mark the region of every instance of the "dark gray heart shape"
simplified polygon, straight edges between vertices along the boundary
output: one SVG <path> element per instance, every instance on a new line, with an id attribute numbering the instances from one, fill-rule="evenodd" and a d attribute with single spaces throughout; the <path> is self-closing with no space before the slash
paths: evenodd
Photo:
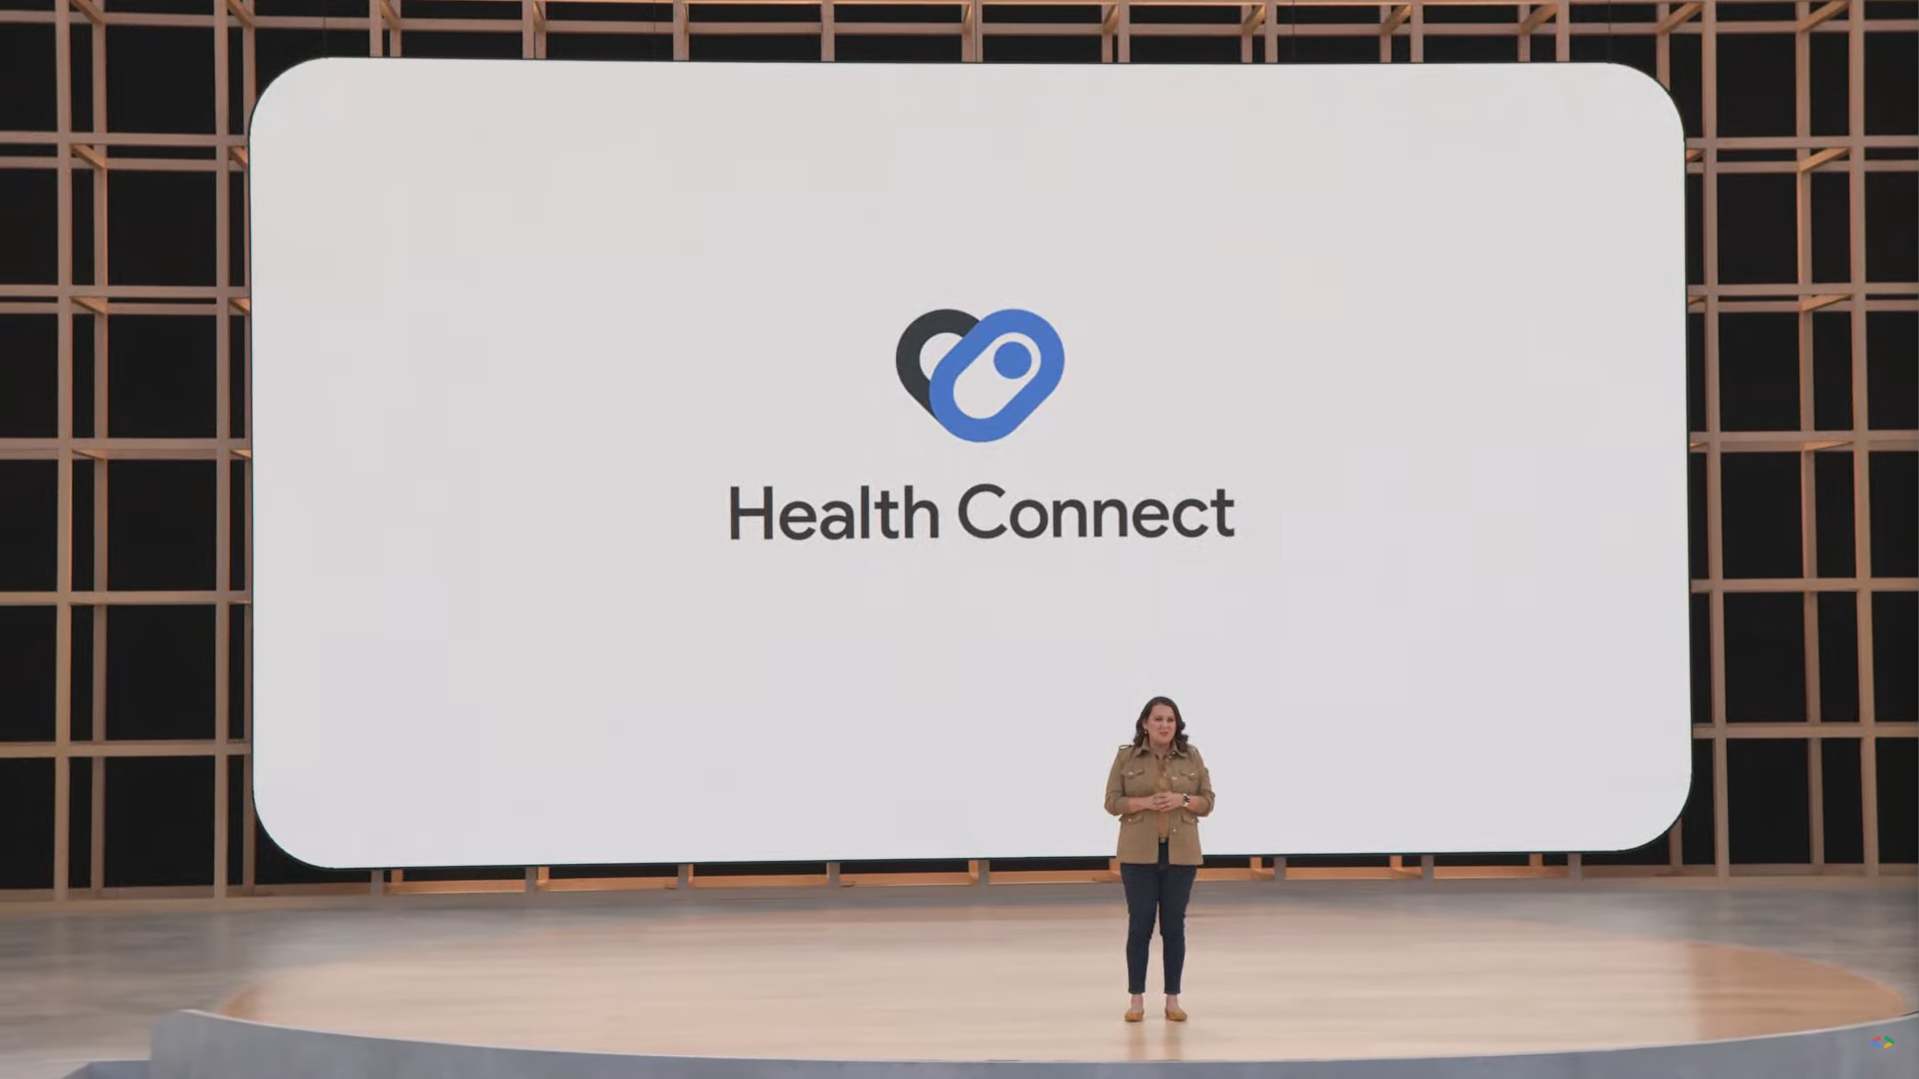
<path id="1" fill-rule="evenodd" d="M 955 334 L 963 337 L 978 324 L 978 319 L 962 311 L 943 309 L 929 312 L 914 320 L 902 334 L 896 352 L 896 370 L 903 387 L 929 414 L 934 414 L 930 402 L 930 381 L 921 364 L 921 355 L 924 345 L 934 337 L 944 334 Z"/>

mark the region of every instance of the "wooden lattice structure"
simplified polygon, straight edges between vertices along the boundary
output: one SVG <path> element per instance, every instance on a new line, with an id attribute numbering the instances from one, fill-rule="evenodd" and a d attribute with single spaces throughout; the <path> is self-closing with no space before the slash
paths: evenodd
<path id="1" fill-rule="evenodd" d="M 0 0 L 0 901 L 253 900 L 275 895 L 793 884 L 967 883 L 1108 878 L 1103 857 L 1059 862 L 695 867 L 491 867 L 469 871 L 329 873 L 298 865 L 257 828 L 250 796 L 246 119 L 270 79 L 312 55 L 459 56 L 527 59 L 1225 63 L 1622 62 L 1670 89 L 1687 126 L 1689 262 L 1689 428 L 1693 485 L 1694 795 L 1668 836 L 1637 852 L 1217 860 L 1216 877 L 1911 875 L 1914 866 L 1918 555 L 1915 527 L 1919 202 L 1919 3 L 1416 3 L 1063 0 L 1053 3 L 603 3 L 596 0 Z M 1384 214 L 1444 213 L 1412 189 Z"/>

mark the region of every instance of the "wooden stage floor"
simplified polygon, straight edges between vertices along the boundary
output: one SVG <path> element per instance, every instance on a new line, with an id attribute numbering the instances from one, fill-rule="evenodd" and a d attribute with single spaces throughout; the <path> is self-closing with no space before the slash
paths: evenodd
<path id="1" fill-rule="evenodd" d="M 684 1056 L 829 1060 L 1262 1061 L 1501 1054 L 1685 1043 L 1812 1030 L 1897 1017 L 1911 1009 L 1899 991 L 1837 966 L 1750 947 L 1697 942 L 1462 912 L 1209 902 L 1203 889 L 1190 917 L 1184 1024 L 1167 1023 L 1150 993 L 1146 1023 L 1124 1024 L 1123 911 L 1114 897 L 1065 903 L 702 910 L 675 919 L 541 929 L 366 954 L 274 975 L 229 997 L 215 1010 L 230 1016 L 333 1032 L 493 1046 Z"/>

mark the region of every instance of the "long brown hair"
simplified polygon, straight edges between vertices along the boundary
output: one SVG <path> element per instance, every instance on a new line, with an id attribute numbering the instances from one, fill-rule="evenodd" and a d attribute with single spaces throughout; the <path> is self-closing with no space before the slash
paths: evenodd
<path id="1" fill-rule="evenodd" d="M 1152 711 L 1157 705 L 1165 705 L 1172 711 L 1176 722 L 1176 732 L 1174 736 L 1174 747 L 1183 750 L 1187 745 L 1186 724 L 1178 705 L 1169 697 L 1157 696 L 1150 699 L 1141 710 L 1135 726 L 1135 733 L 1132 743 L 1135 748 L 1145 744 L 1148 736 L 1144 725 Z"/>

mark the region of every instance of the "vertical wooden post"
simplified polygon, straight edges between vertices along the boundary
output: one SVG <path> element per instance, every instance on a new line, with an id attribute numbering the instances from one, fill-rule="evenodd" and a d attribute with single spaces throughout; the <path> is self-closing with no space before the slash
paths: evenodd
<path id="1" fill-rule="evenodd" d="M 1728 801 L 1728 737 L 1726 708 L 1724 535 L 1723 530 L 1723 454 L 1721 438 L 1720 395 L 1721 362 L 1719 325 L 1718 186 L 1716 136 L 1716 28 L 1714 7 L 1705 6 L 1702 39 L 1702 134 L 1707 144 L 1702 156 L 1702 186 L 1706 410 L 1707 424 L 1707 537 L 1711 620 L 1710 641 L 1712 680 L 1712 754 L 1714 785 L 1714 863 L 1716 877 L 1730 876 Z"/>
<path id="2" fill-rule="evenodd" d="M 1848 82 L 1849 289 L 1851 330 L 1852 420 L 1855 572 L 1858 583 L 1856 613 L 1858 638 L 1860 754 L 1864 858 L 1866 875 L 1876 877 L 1881 873 L 1878 811 L 1876 709 L 1871 540 L 1870 456 L 1868 437 L 1866 306 L 1866 246 L 1869 241 L 1865 216 L 1865 5 L 1854 2 L 1847 12 Z"/>

